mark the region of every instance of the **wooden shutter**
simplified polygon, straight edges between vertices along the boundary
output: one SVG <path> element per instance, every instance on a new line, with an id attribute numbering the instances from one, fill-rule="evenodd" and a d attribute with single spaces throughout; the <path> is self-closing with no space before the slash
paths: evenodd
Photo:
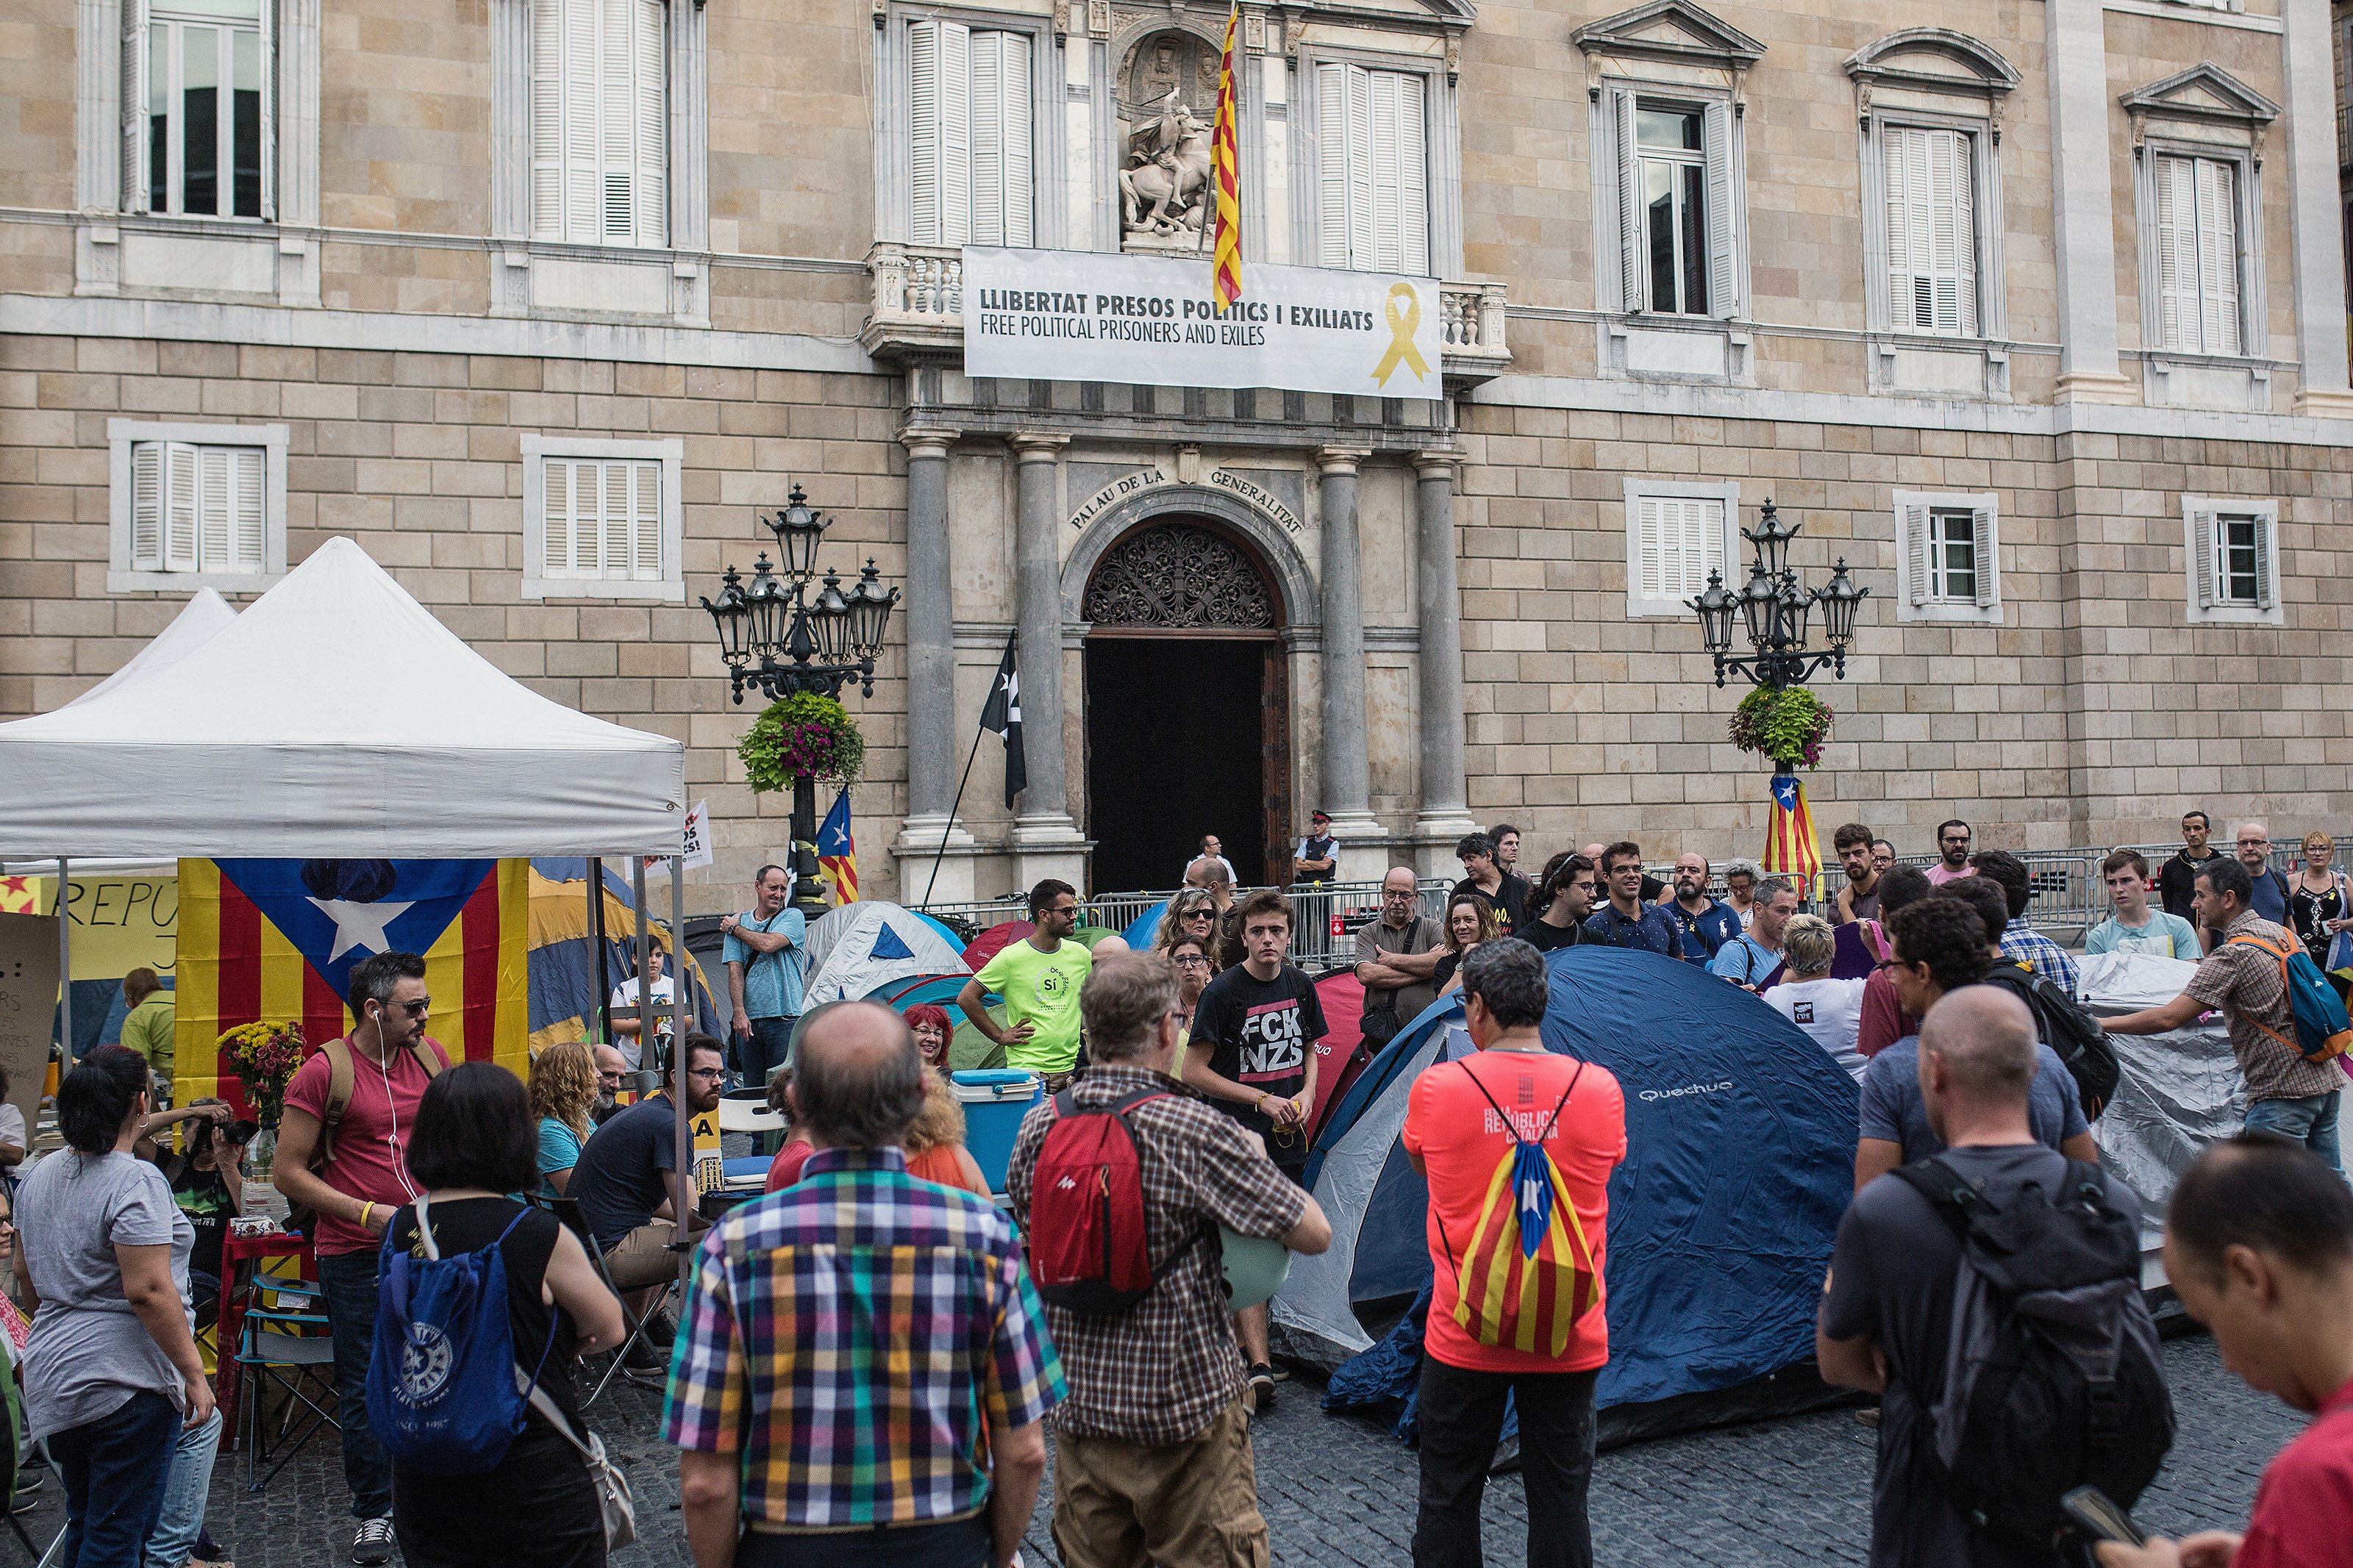
<path id="1" fill-rule="evenodd" d="M 1644 250 L 1642 229 L 1643 205 L 1637 153 L 1636 95 L 1622 89 L 1612 94 L 1618 211 L 1619 216 L 1622 309 L 1634 313 L 1646 308 Z"/>
<path id="2" fill-rule="evenodd" d="M 1648 601 L 1664 599 L 1670 512 L 1674 503 L 1662 498 L 1641 497 L 1638 501 L 1636 521 L 1638 573 L 1637 597 Z"/>
<path id="3" fill-rule="evenodd" d="M 1949 158 L 1952 175 L 1952 195 L 1949 205 L 1952 239 L 1951 265 L 1955 284 L 1956 310 L 1952 331 L 1960 336 L 1974 337 L 1978 334 L 1977 247 L 1974 210 L 1974 137 L 1956 132 L 1939 132 Z"/>
<path id="4" fill-rule="evenodd" d="M 1734 173 L 1732 153 L 1732 110 L 1729 102 L 1716 101 L 1705 105 L 1703 113 L 1703 141 L 1706 163 L 1709 314 L 1719 319 L 1731 319 L 1738 314 L 1739 258 L 1737 254 Z"/>
<path id="5" fill-rule="evenodd" d="M 144 0 L 121 0 L 121 175 L 122 186 L 119 205 L 122 212 L 143 213 L 150 210 L 148 87 L 149 59 L 147 6 Z"/>
<path id="6" fill-rule="evenodd" d="M 999 103 L 1004 245 L 1029 247 L 1034 238 L 1034 156 L 1032 143 L 1032 44 L 1029 35 L 1012 32 L 996 33 L 1001 53 Z"/>
<path id="7" fill-rule="evenodd" d="M 563 233 L 556 237 L 584 243 L 595 242 L 602 234 L 601 136 L 602 58 L 598 37 L 599 0 L 560 0 L 564 10 L 563 40 L 564 105 L 563 142 L 565 192 Z"/>
<path id="8" fill-rule="evenodd" d="M 575 464 L 558 458 L 542 458 L 544 502 L 543 575 L 551 578 L 568 577 L 574 574 L 575 557 L 574 487 Z"/>
<path id="9" fill-rule="evenodd" d="M 1934 591 L 1930 508 L 1924 504 L 1907 503 L 1899 508 L 1900 533 L 1899 544 L 1908 569 L 1908 601 L 1915 607 L 1926 604 Z"/>
<path id="10" fill-rule="evenodd" d="M 2194 161 L 2200 279 L 2199 300 L 2201 347 L 2209 353 L 2236 354 L 2242 353 L 2235 166 L 2222 161 L 2201 158 Z"/>
<path id="11" fill-rule="evenodd" d="M 1922 132 L 1915 128 L 1890 127 L 1883 132 L 1881 146 L 1881 162 L 1887 203 L 1888 303 L 1890 325 L 1897 331 L 1917 331 L 1920 324 L 1915 286 L 1915 234 L 1923 227 L 1925 204 L 1918 194 L 1921 182 L 1913 166 L 1922 156 Z"/>
<path id="12" fill-rule="evenodd" d="M 631 80 L 632 184 L 628 237 L 636 245 L 658 247 L 667 244 L 666 114 L 667 14 L 665 0 L 630 0 L 632 26 L 630 39 L 633 75 Z"/>
<path id="13" fill-rule="evenodd" d="M 161 552 L 163 569 L 169 572 L 194 572 L 199 569 L 198 540 L 199 479 L 196 448 L 187 443 L 164 443 L 163 502 Z"/>
<path id="14" fill-rule="evenodd" d="M 1347 65 L 1326 62 L 1316 67 L 1317 164 L 1319 185 L 1319 261 L 1325 268 L 1345 268 L 1348 265 L 1350 195 L 1348 168 L 1349 149 L 1346 95 Z"/>
<path id="15" fill-rule="evenodd" d="M 970 144 L 970 239 L 976 244 L 1022 246 L 1030 245 L 1034 172 L 1030 139 L 1030 40 L 1027 35 L 1005 31 L 982 31 L 968 36 L 970 78 L 967 95 Z"/>
<path id="16" fill-rule="evenodd" d="M 567 0 L 530 0 L 530 84 L 531 231 L 534 237 L 561 238 L 565 232 L 565 23 Z"/>
<path id="17" fill-rule="evenodd" d="M 200 570 L 222 570 L 233 558 L 235 528 L 232 520 L 235 486 L 233 448 L 207 446 L 197 450 L 198 566 Z"/>
<path id="18" fill-rule="evenodd" d="M 1400 246 L 1394 266 L 1402 272 L 1425 276 L 1430 274 L 1426 79 L 1411 73 L 1388 73 L 1398 86 L 1397 182 Z"/>
<path id="19" fill-rule="evenodd" d="M 234 570 L 258 572 L 266 569 L 266 451 L 259 447 L 233 447 L 231 468 L 236 491 L 232 510 L 231 554 L 227 563 Z"/>
<path id="20" fill-rule="evenodd" d="M 2217 601 L 2217 517 L 2210 508 L 2198 508 L 2191 510 L 2192 574 L 2197 604 L 2203 608 L 2211 608 Z"/>
<path id="21" fill-rule="evenodd" d="M 1992 508 L 1978 507 L 1972 510 L 1975 590 L 1975 603 L 1981 608 L 1993 606 L 1999 603 L 1999 585 L 1997 573 L 1996 518 Z"/>
<path id="22" fill-rule="evenodd" d="M 1353 263 L 1362 268 L 1422 273 L 1428 272 L 1428 193 L 1424 81 L 1417 75 L 1391 71 L 1358 71 L 1366 105 L 1361 121 L 1351 128 L 1364 132 L 1364 179 L 1355 187 L 1363 196 L 1370 246 Z"/>
<path id="23" fill-rule="evenodd" d="M 2157 223 L 2158 335 L 2161 347 L 2198 349 L 2197 260 L 2195 177 L 2192 160 L 2161 155 L 2157 161 L 2153 184 Z"/>
<path id="24" fill-rule="evenodd" d="M 597 41 L 598 159 L 597 182 L 599 203 L 596 237 L 628 241 L 634 229 L 634 54 L 632 20 L 637 0 L 600 0 L 600 35 Z"/>
<path id="25" fill-rule="evenodd" d="M 938 26 L 934 21 L 917 21 L 908 28 L 910 148 L 910 238 L 916 244 L 938 244 L 941 232 L 940 205 L 939 131 L 940 98 Z"/>
<path id="26" fill-rule="evenodd" d="M 130 565 L 135 570 L 162 570 L 163 487 L 165 453 L 163 442 L 142 441 L 132 445 Z"/>
<path id="27" fill-rule="evenodd" d="M 2274 605 L 2273 572 L 2274 517 L 2262 513 L 2251 515 L 2256 581 L 2256 608 L 2267 610 Z"/>
<path id="28" fill-rule="evenodd" d="M 1388 173 L 1377 167 L 1374 153 L 1371 72 L 1351 65 L 1344 69 L 1345 117 L 1349 209 L 1346 266 L 1366 270 L 1377 267 L 1379 239 L 1377 184 Z"/>
<path id="29" fill-rule="evenodd" d="M 661 545 L 661 469 L 659 462 L 640 461 L 630 464 L 633 477 L 631 512 L 631 551 L 628 559 L 628 575 L 638 580 L 659 581 L 662 575 Z"/>

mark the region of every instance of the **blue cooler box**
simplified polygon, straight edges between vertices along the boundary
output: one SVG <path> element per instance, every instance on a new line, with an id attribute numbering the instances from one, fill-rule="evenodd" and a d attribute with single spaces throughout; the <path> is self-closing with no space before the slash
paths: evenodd
<path id="1" fill-rule="evenodd" d="M 1022 1120 L 1029 1110 L 1044 1099 L 1042 1079 L 1037 1075 L 1021 1069 L 960 1070 L 952 1074 L 953 1089 L 966 1116 L 966 1146 L 995 1193 L 1004 1193 L 1008 1163 Z"/>

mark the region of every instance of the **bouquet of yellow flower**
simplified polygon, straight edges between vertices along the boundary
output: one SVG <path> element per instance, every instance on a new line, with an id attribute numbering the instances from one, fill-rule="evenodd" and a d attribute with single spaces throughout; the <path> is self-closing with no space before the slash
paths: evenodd
<path id="1" fill-rule="evenodd" d="M 305 1058 L 306 1050 L 300 1022 L 295 1020 L 264 1020 L 224 1031 L 217 1043 L 224 1058 L 241 1083 L 250 1113 L 263 1125 L 274 1127 L 281 1117 L 285 1091 Z"/>

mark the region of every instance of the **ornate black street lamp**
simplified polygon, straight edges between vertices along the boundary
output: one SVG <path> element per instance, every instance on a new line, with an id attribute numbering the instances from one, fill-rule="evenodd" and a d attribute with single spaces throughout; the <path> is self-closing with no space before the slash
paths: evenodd
<path id="1" fill-rule="evenodd" d="M 1871 590 L 1853 584 L 1841 557 L 1827 585 L 1808 592 L 1799 585 L 1795 571 L 1787 564 L 1788 549 L 1801 525 L 1779 519 L 1774 501 L 1765 500 L 1758 527 L 1740 531 L 1756 551 L 1748 580 L 1737 593 L 1725 589 L 1721 572 L 1710 572 L 1706 590 L 1686 604 L 1700 619 L 1704 649 L 1713 657 L 1716 686 L 1725 687 L 1728 672 L 1740 672 L 1757 687 L 1779 689 L 1799 685 L 1827 663 L 1841 680 L 1859 605 Z M 1808 650 L 1808 620 L 1819 604 L 1827 647 L 1820 651 Z M 1751 654 L 1732 654 L 1736 618 L 1741 619 Z"/>
<path id="2" fill-rule="evenodd" d="M 901 590 L 882 584 L 871 557 L 846 592 L 837 573 L 827 571 L 816 594 L 810 594 L 821 535 L 832 521 L 816 515 L 796 482 L 784 510 L 759 521 L 774 534 L 781 574 L 761 552 L 748 586 L 732 563 L 723 571 L 719 599 L 700 599 L 713 621 L 734 704 L 742 704 L 747 689 L 755 688 L 769 700 L 803 693 L 836 699 L 852 680 L 871 698 L 876 660 Z M 790 827 L 797 904 L 812 920 L 827 907 L 818 892 L 814 778 L 796 776 Z"/>

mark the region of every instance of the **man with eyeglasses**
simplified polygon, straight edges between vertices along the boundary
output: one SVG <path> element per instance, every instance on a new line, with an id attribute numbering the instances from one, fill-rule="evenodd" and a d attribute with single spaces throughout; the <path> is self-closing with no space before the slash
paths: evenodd
<path id="1" fill-rule="evenodd" d="M 366 1419 L 365 1382 L 375 1333 L 380 1237 L 399 1207 L 418 1196 L 406 1170 L 406 1146 L 426 1087 L 448 1063 L 445 1052 L 425 1033 L 431 1008 L 422 957 L 395 951 L 365 958 L 350 971 L 348 1002 L 358 1021 L 343 1041 L 330 1042 L 301 1067 L 287 1089 L 274 1169 L 275 1186 L 290 1205 L 316 1212 L 312 1233 L 325 1310 L 333 1341 L 344 1474 L 358 1527 L 350 1557 L 356 1565 L 384 1564 L 392 1557 L 392 1479 L 389 1462 Z"/>
<path id="2" fill-rule="evenodd" d="M 1938 861 L 1926 869 L 1931 886 L 1940 886 L 1975 874 L 1969 863 L 1972 837 L 1970 825 L 1959 819 L 1950 819 L 1941 824 L 1937 830 Z"/>
<path id="3" fill-rule="evenodd" d="M 597 1099 L 590 1112 L 592 1122 L 599 1126 L 624 1109 L 617 1103 L 617 1096 L 630 1069 L 626 1059 L 616 1047 L 599 1044 L 593 1048 L 598 1088 Z"/>
<path id="4" fill-rule="evenodd" d="M 567 1187 L 601 1253 L 615 1285 L 624 1292 L 656 1288 L 677 1275 L 678 1260 L 668 1249 L 674 1233 L 671 1174 L 675 1170 L 675 1104 L 668 1087 L 636 1102 L 601 1126 L 583 1148 Z M 725 1070 L 725 1047 L 712 1037 L 695 1033 L 686 1037 L 689 1111 L 695 1116 L 714 1112 L 722 1097 Z M 690 1216 L 693 1233 L 705 1228 L 699 1217 Z"/>
<path id="5" fill-rule="evenodd" d="M 1377 1047 L 1437 999 L 1434 968 L 1448 950 L 1437 921 L 1419 913 L 1419 882 L 1411 868 L 1394 867 L 1385 875 L 1381 915 L 1357 930 L 1356 940 L 1356 975 L 1366 987 L 1363 1032 L 1366 1042 Z"/>
<path id="6" fill-rule="evenodd" d="M 2235 836 L 2236 858 L 2246 869 L 2253 888 L 2249 907 L 2258 918 L 2284 927 L 2288 924 L 2289 885 L 2284 875 L 2268 865 L 2270 840 L 2267 826 L 2259 821 L 2240 824 Z"/>

